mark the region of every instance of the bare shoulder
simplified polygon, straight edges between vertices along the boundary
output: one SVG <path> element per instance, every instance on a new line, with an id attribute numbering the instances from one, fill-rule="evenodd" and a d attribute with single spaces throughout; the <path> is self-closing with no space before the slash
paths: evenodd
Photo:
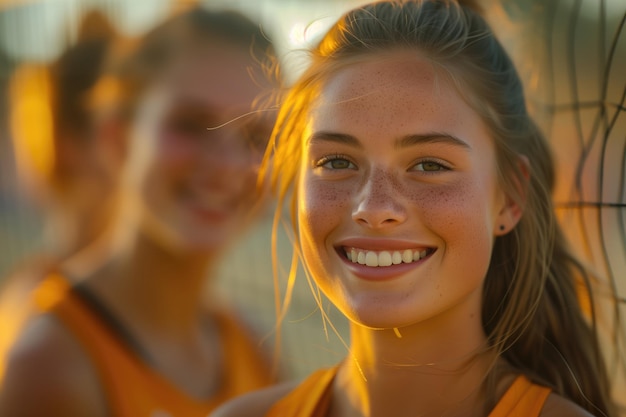
<path id="1" fill-rule="evenodd" d="M 548 397 L 539 417 L 592 417 L 594 416 L 575 403 L 557 394 L 553 393 Z"/>
<path id="2" fill-rule="evenodd" d="M 249 393 L 236 398 L 226 403 L 213 412 L 209 417 L 263 417 L 269 410 L 273 404 L 274 404 L 286 395 L 298 385 L 298 381 L 293 381 L 280 384 L 267 388 Z"/>
<path id="3" fill-rule="evenodd" d="M 18 415 L 26 417 L 46 415 L 51 417 L 62 416 L 105 416 L 105 406 L 104 397 L 95 371 L 89 358 L 73 335 L 51 315 L 42 315 L 34 318 L 29 322 L 11 350 L 7 361 L 0 391 L 0 416 Z"/>

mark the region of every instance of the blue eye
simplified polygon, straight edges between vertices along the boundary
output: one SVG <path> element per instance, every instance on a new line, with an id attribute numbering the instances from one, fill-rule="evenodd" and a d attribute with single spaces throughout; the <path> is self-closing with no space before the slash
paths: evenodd
<path id="1" fill-rule="evenodd" d="M 315 165 L 317 167 L 323 167 L 327 169 L 334 170 L 356 169 L 356 166 L 349 160 L 347 158 L 340 155 L 333 155 L 331 156 L 327 156 L 320 159 Z"/>
<path id="2" fill-rule="evenodd" d="M 427 172 L 447 171 L 449 168 L 440 163 L 433 161 L 429 160 L 428 160 L 417 163 L 414 167 L 414 170 L 418 171 Z"/>

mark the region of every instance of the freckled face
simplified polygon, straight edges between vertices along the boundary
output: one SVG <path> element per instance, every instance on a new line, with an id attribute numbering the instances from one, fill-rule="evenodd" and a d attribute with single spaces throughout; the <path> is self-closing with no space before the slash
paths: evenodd
<path id="1" fill-rule="evenodd" d="M 351 320 L 369 327 L 386 328 L 432 323 L 459 322 L 459 317 L 480 328 L 481 290 L 505 199 L 497 185 L 494 149 L 485 127 L 479 117 L 461 98 L 446 78 L 427 61 L 406 52 L 396 52 L 383 57 L 350 66 L 337 72 L 322 89 L 320 98 L 312 110 L 301 165 L 298 206 L 299 233 L 306 265 L 323 291 Z"/>

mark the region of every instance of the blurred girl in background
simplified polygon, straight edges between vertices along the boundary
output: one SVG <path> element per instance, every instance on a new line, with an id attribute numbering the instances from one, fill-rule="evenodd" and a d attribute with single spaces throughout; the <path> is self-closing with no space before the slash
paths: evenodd
<path id="1" fill-rule="evenodd" d="M 271 112 L 258 110 L 256 105 L 269 85 L 262 70 L 265 60 L 274 56 L 272 46 L 256 24 L 234 12 L 210 12 L 196 7 L 165 21 L 133 45 L 117 49 L 114 70 L 102 76 L 89 98 L 98 111 L 97 140 L 102 140 L 100 156 L 112 175 L 122 168 L 123 176 L 118 207 L 110 229 L 94 244 L 55 269 L 38 288 L 35 298 L 42 313 L 30 320 L 13 349 L 0 395 L 0 415 L 40 416 L 205 416 L 217 405 L 235 395 L 270 384 L 274 379 L 264 351 L 237 315 L 206 294 L 205 285 L 224 252 L 254 219 L 263 200 L 256 186 L 257 169 L 273 123 Z M 102 205 L 110 197 L 102 195 Z"/>
<path id="2" fill-rule="evenodd" d="M 18 67 L 11 79 L 11 123 L 13 144 L 18 170 L 18 179 L 28 198 L 35 203 L 43 219 L 43 243 L 38 255 L 28 257 L 17 265 L 8 277 L 3 278 L 0 299 L 0 376 L 2 371 L 7 350 L 13 342 L 17 331 L 31 311 L 29 300 L 31 292 L 45 275 L 66 259 L 92 243 L 110 224 L 115 204 L 114 192 L 119 185 L 119 173 L 105 168 L 100 147 L 102 141 L 97 139 L 96 123 L 89 104 L 89 94 L 97 82 L 110 46 L 117 37 L 116 30 L 105 15 L 97 11 L 90 11 L 83 15 L 76 39 L 51 65 L 25 63 Z"/>

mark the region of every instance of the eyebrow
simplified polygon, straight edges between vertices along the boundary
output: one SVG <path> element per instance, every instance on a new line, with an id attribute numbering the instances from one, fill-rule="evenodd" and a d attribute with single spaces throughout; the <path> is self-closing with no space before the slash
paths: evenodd
<path id="1" fill-rule="evenodd" d="M 338 133 L 325 131 L 319 131 L 313 133 L 308 140 L 309 144 L 313 144 L 317 142 L 331 142 L 335 143 L 346 144 L 358 148 L 362 148 L 362 144 L 354 136 L 347 134 Z"/>
<path id="2" fill-rule="evenodd" d="M 452 135 L 445 133 L 434 132 L 422 134 L 412 134 L 401 137 L 395 141 L 395 147 L 401 149 L 420 144 L 435 143 L 439 143 L 457 146 L 467 149 L 471 149 L 471 146 L 466 142 Z M 312 134 L 309 139 L 309 143 L 320 142 L 332 142 L 350 145 L 362 149 L 362 145 L 358 139 L 352 135 L 340 133 L 324 131 L 320 131 Z"/>
<path id="3" fill-rule="evenodd" d="M 397 140 L 395 146 L 398 148 L 406 148 L 417 144 L 434 143 L 442 143 L 462 147 L 466 149 L 471 149 L 471 145 L 455 136 L 446 133 L 434 132 L 432 133 L 407 135 Z"/>

